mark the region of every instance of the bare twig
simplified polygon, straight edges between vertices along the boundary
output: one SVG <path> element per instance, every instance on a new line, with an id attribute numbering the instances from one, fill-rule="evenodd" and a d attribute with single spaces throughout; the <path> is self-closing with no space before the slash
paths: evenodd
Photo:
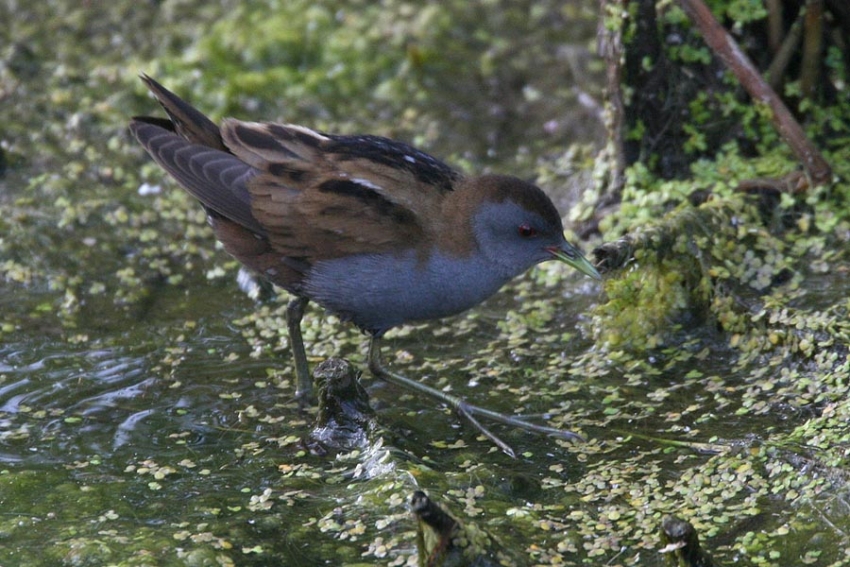
<path id="1" fill-rule="evenodd" d="M 766 105 L 771 109 L 774 123 L 780 134 L 801 162 L 805 170 L 816 186 L 830 182 L 832 175 L 831 168 L 814 145 L 808 140 L 802 128 L 789 111 L 782 101 L 763 79 L 749 59 L 734 40 L 715 18 L 702 0 L 678 0 L 683 9 L 700 30 L 705 40 L 709 46 L 735 75 L 754 100 Z"/>
<path id="2" fill-rule="evenodd" d="M 782 44 L 776 52 L 774 57 L 769 67 L 765 73 L 765 77 L 772 89 L 778 90 L 782 84 L 786 69 L 794 53 L 799 47 L 803 32 L 802 15 L 792 25 Z"/>
<path id="3" fill-rule="evenodd" d="M 814 97 L 820 75 L 823 37 L 824 0 L 807 0 L 806 5 L 804 39 L 801 70 L 801 87 L 803 96 L 810 98 Z"/>
<path id="4" fill-rule="evenodd" d="M 783 8 L 781 0 L 766 0 L 768 28 L 768 43 L 772 54 L 776 55 L 783 41 Z"/>

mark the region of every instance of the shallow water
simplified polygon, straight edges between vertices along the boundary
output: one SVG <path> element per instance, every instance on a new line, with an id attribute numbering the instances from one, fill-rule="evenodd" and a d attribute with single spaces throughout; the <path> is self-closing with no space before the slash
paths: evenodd
<path id="1" fill-rule="evenodd" d="M 639 372 L 616 367 L 594 378 L 563 365 L 594 345 L 578 337 L 553 354 L 550 333 L 572 329 L 576 321 L 560 312 L 540 333 L 519 339 L 498 325 L 538 295 L 579 293 L 564 302 L 580 313 L 597 297 L 598 288 L 573 278 L 577 291 L 543 290 L 526 280 L 465 318 L 423 327 L 388 338 L 388 352 L 411 353 L 414 361 L 396 366 L 433 384 L 450 383 L 453 391 L 495 409 L 510 411 L 517 403 L 528 413 L 556 411 L 590 438 L 589 444 L 575 446 L 500 427 L 494 429 L 522 455 L 511 461 L 431 402 L 368 380 L 381 432 L 364 450 L 332 457 L 310 456 L 300 440 L 308 436 L 314 416 L 296 408 L 288 371 L 270 370 L 288 367 L 288 359 L 268 353 L 253 359 L 238 328 L 214 312 L 219 305 L 207 302 L 192 330 L 159 330 L 155 316 L 132 331 L 132 344 L 91 348 L 98 338 L 80 345 L 40 340 L 5 344 L 2 351 L 0 484 L 4 505 L 4 563 L 25 565 L 98 564 L 116 556 L 125 564 L 184 564 L 233 558 L 236 564 L 351 564 L 363 552 L 366 564 L 400 561 L 413 551 L 413 527 L 406 512 L 406 498 L 418 487 L 445 494 L 471 518 L 504 518 L 486 524 L 523 565 L 527 541 L 540 527 L 585 510 L 580 485 L 607 486 L 616 503 L 627 479 L 634 483 L 627 500 L 652 502 L 651 487 L 659 482 L 673 492 L 679 475 L 710 474 L 713 454 L 801 419 L 795 410 L 757 414 L 739 413 L 744 397 L 736 394 L 749 373 L 728 370 L 735 356 L 710 334 L 688 333 L 692 348 L 709 352 L 696 364 L 676 361 L 661 350 Z M 722 498 L 726 509 L 751 509 L 758 529 L 776 524 L 769 517 L 794 513 L 785 504 L 750 495 L 730 481 L 729 488 L 716 487 L 701 498 Z M 341 349 L 359 360 L 359 335 L 351 329 L 318 339 L 321 351 L 331 351 L 340 334 L 352 345 Z M 568 397 L 539 398 L 541 372 L 548 374 L 541 383 L 562 382 Z M 311 311 L 306 327 L 324 329 L 330 323 Z M 240 292 L 213 290 L 202 296 L 236 298 Z M 679 449 L 656 442 L 666 438 L 693 444 Z M 719 376 L 708 382 L 686 376 L 695 371 Z M 52 541 L 46 554 L 32 554 L 39 541 Z M 740 512 L 729 512 L 728 529 L 735 531 Z M 518 514 L 536 517 L 532 524 L 508 520 Z M 645 556 L 639 564 L 660 565 L 658 560 Z"/>

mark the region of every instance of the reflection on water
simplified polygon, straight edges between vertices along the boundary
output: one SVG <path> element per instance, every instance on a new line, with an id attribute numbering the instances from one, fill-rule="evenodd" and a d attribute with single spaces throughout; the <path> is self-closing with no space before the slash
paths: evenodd
<path id="1" fill-rule="evenodd" d="M 239 363 L 223 368 L 218 357 L 201 357 L 196 365 L 186 363 L 185 374 L 197 378 L 177 385 L 156 364 L 160 351 L 132 353 L 129 347 L 88 349 L 83 345 L 55 342 L 23 343 L 5 344 L 0 351 L 0 438 L 4 447 L 0 457 L 0 463 L 20 463 L 71 462 L 95 455 L 108 460 L 121 448 L 138 454 L 156 446 L 158 451 L 175 444 L 168 435 L 183 431 L 179 445 L 202 443 L 212 432 L 232 426 L 238 408 L 223 409 L 221 393 L 250 387 L 251 382 L 232 381 L 232 376 L 239 375 Z M 255 361 L 247 360 L 246 376 L 257 372 Z M 230 377 L 224 391 L 218 379 Z"/>
<path id="2" fill-rule="evenodd" d="M 124 356 L 120 349 L 75 350 L 75 346 L 59 342 L 6 344 L 0 352 L 2 383 L 0 390 L 0 414 L 6 423 L 4 439 L 20 450 L 16 453 L 7 450 L 2 459 L 12 458 L 16 462 L 27 461 L 42 462 L 54 455 L 62 461 L 100 452 L 118 443 L 114 425 L 126 420 L 126 416 L 154 383 L 154 379 L 147 375 L 145 358 Z M 128 430 L 121 431 L 125 443 Z"/>
<path id="3" fill-rule="evenodd" d="M 232 540 L 252 545 L 277 546 L 286 557 L 298 557 L 297 565 L 318 565 L 339 554 L 333 535 L 317 536 L 317 521 L 331 526 L 348 515 L 329 505 L 351 497 L 344 480 L 358 479 L 361 496 L 374 488 L 385 498 L 384 485 L 396 469 L 379 442 L 370 450 L 328 463 L 305 456 L 292 468 L 278 471 L 279 463 L 291 462 L 300 447 L 296 436 L 309 433 L 313 417 L 298 411 L 291 392 L 264 380 L 270 361 L 244 357 L 222 364 L 222 352 L 241 352 L 232 337 L 217 337 L 205 326 L 175 350 L 154 326 L 138 332 L 160 337 L 161 347 L 142 340 L 143 346 L 96 348 L 56 341 L 22 342 L 3 345 L 0 353 L 0 500 L 5 508 L 0 523 L 7 551 L 0 551 L 0 564 L 12 557 L 25 558 L 32 565 L 97 564 L 119 548 L 124 555 L 155 553 L 158 565 L 184 565 L 181 549 L 216 561 L 231 553 Z M 387 508 L 397 515 L 392 530 L 407 529 L 404 495 L 416 487 L 404 473 Z M 330 481 L 318 494 L 314 467 L 330 469 Z M 35 553 L 44 540 L 55 542 L 48 553 Z M 279 445 L 290 432 L 296 433 L 295 444 Z M 356 507 L 372 508 L 375 502 L 364 501 Z M 299 504 L 298 516 L 287 507 Z"/>

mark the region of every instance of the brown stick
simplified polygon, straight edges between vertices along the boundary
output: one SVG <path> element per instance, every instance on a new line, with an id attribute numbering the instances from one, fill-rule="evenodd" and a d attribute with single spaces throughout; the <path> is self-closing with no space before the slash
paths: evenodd
<path id="1" fill-rule="evenodd" d="M 804 42 L 801 69 L 801 89 L 804 97 L 812 98 L 816 93 L 817 83 L 820 76 L 822 51 L 823 33 L 824 5 L 823 0 L 807 0 L 806 5 Z"/>
<path id="2" fill-rule="evenodd" d="M 608 146 L 603 153 L 609 160 L 612 170 L 606 192 L 610 195 L 620 195 L 625 184 L 625 172 L 626 168 L 623 135 L 625 115 L 622 87 L 623 63 L 622 30 L 611 30 L 606 27 L 606 20 L 612 17 L 609 12 L 621 13 L 626 10 L 623 0 L 600 0 L 600 17 L 597 33 L 597 51 L 606 61 L 607 94 L 608 110 L 605 114 L 606 129 L 608 130 Z"/>
<path id="3" fill-rule="evenodd" d="M 781 0 L 766 0 L 768 28 L 768 42 L 772 55 L 777 53 L 783 41 L 783 8 Z"/>
<path id="4" fill-rule="evenodd" d="M 776 53 L 774 58 L 764 75 L 770 86 L 774 91 L 779 89 L 783 83 L 786 70 L 794 53 L 799 47 L 803 33 L 803 17 L 800 17 L 793 23 L 782 44 Z"/>
<path id="5" fill-rule="evenodd" d="M 762 78 L 755 67 L 733 39 L 714 17 L 702 0 L 679 0 L 680 4 L 685 12 L 701 31 L 706 42 L 734 74 L 755 101 L 765 104 L 771 109 L 774 123 L 778 131 L 800 161 L 814 185 L 830 183 L 832 175 L 830 166 L 806 136 L 802 128 L 776 94 Z"/>

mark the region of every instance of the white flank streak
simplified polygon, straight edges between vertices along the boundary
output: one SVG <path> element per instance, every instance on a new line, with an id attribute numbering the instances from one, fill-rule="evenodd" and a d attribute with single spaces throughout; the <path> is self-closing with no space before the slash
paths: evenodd
<path id="1" fill-rule="evenodd" d="M 284 126 L 288 129 L 301 132 L 308 135 L 312 136 L 320 140 L 328 140 L 327 137 L 311 129 L 298 125 L 291 124 L 287 124 Z"/>
<path id="2" fill-rule="evenodd" d="M 368 188 L 379 192 L 385 190 L 380 186 L 375 184 L 366 179 L 362 178 L 351 178 L 350 180 L 353 182 Z"/>

